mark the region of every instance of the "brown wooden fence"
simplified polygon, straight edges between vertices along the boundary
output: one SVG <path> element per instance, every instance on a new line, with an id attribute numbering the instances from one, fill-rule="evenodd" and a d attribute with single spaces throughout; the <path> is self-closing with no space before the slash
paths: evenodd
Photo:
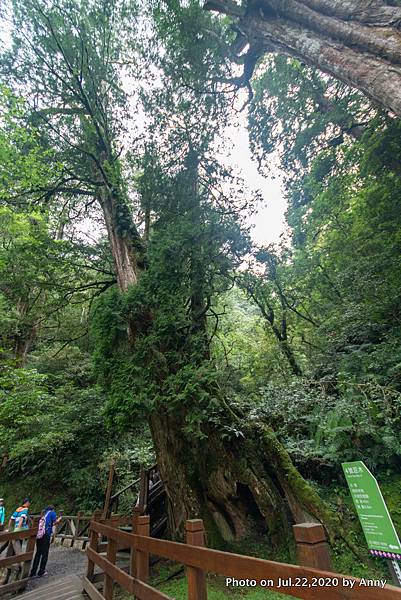
<path id="1" fill-rule="evenodd" d="M 188 586 L 188 600 L 207 600 L 207 573 L 219 574 L 233 581 L 246 580 L 271 590 L 276 590 L 288 596 L 309 600 L 384 600 L 401 600 L 401 589 L 387 585 L 383 588 L 363 586 L 361 579 L 337 574 L 330 570 L 322 570 L 313 567 L 279 563 L 205 548 L 203 521 L 190 519 L 186 524 L 186 544 L 149 538 L 150 525 L 148 516 L 134 518 L 133 527 L 134 533 L 128 533 L 101 522 L 98 514 L 90 525 L 90 542 L 87 549 L 88 567 L 84 582 L 84 589 L 92 600 L 112 600 L 115 585 L 119 586 L 140 600 L 172 600 L 167 596 L 148 584 L 150 554 L 178 562 L 186 567 Z M 330 562 L 325 543 L 319 536 L 319 526 L 313 525 L 298 526 L 295 532 L 298 543 L 299 558 L 312 565 L 323 560 L 330 569 Z M 130 563 L 127 569 L 118 565 L 118 552 L 123 549 L 130 549 Z M 95 573 L 96 566 L 102 573 Z"/>
<path id="2" fill-rule="evenodd" d="M 82 550 L 86 548 L 89 538 L 90 523 L 93 517 L 86 515 L 80 511 L 77 515 L 63 515 L 60 522 L 56 525 L 53 537 L 54 542 L 70 548 L 74 547 Z M 125 517 L 118 515 L 112 515 L 106 519 L 100 519 L 100 522 L 116 527 L 127 526 L 131 525 L 132 517 Z"/>
<path id="3" fill-rule="evenodd" d="M 16 532 L 0 532 L 0 597 L 10 593 L 23 590 L 27 585 L 32 558 L 34 553 L 37 530 L 37 525 L 35 521 L 33 528 Z"/>

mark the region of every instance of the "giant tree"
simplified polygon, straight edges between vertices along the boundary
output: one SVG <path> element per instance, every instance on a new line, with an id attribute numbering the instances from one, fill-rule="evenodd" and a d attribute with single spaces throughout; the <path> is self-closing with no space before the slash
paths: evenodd
<path id="1" fill-rule="evenodd" d="M 180 531 L 187 516 L 202 515 L 210 528 L 227 540 L 248 533 L 248 511 L 255 510 L 265 520 L 273 540 L 290 531 L 289 523 L 312 518 L 324 521 L 333 536 L 340 533 L 340 523 L 296 469 L 272 430 L 262 422 L 248 422 L 243 414 L 234 410 L 220 388 L 208 347 L 216 318 L 212 303 L 227 270 L 235 268 L 245 248 L 233 203 L 216 186 L 224 171 L 213 158 L 213 142 L 226 110 L 224 95 L 219 95 L 219 80 L 229 74 L 221 57 L 221 27 L 195 3 L 185 12 L 176 2 L 167 9 L 137 16 L 138 7 L 124 2 L 52 2 L 45 0 L 14 0 L 13 48 L 2 60 L 10 84 L 23 87 L 30 101 L 33 119 L 53 146 L 62 170 L 47 194 L 58 199 L 68 197 L 77 208 L 83 202 L 96 203 L 106 227 L 118 286 L 108 298 L 108 312 L 98 313 L 102 326 L 100 357 L 105 378 L 117 403 L 111 404 L 111 414 L 122 412 L 134 419 L 134 403 L 142 404 L 149 422 L 162 475 L 170 501 L 172 533 Z M 145 99 L 142 107 L 158 117 L 150 121 L 150 143 L 142 152 L 140 142 L 134 149 L 144 160 L 134 160 L 138 184 L 134 186 L 124 143 L 130 132 L 125 126 L 129 107 L 138 102 L 138 95 L 124 93 L 122 75 L 132 90 L 145 74 L 144 97 L 152 84 L 150 96 L 160 101 L 160 111 Z M 214 86 L 205 94 L 205 80 L 213 74 Z M 144 33 L 150 34 L 150 49 L 143 48 Z M 121 360 L 122 356 L 130 360 L 127 369 Z M 142 214 L 146 216 L 143 231 L 140 224 Z M 153 62 L 154 53 L 165 60 Z M 156 149 L 156 160 L 152 159 L 152 144 Z"/>

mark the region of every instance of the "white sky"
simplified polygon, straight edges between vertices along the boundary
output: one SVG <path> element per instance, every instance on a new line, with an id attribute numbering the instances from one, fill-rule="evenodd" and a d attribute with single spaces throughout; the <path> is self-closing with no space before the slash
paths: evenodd
<path id="1" fill-rule="evenodd" d="M 237 127 L 230 127 L 227 131 L 227 136 L 234 145 L 228 156 L 221 157 L 224 162 L 238 170 L 249 190 L 258 191 L 262 193 L 263 200 L 255 213 L 249 217 L 249 224 L 253 226 L 251 234 L 255 243 L 259 245 L 265 245 L 279 242 L 281 234 L 285 232 L 287 227 L 284 214 L 288 206 L 282 192 L 280 174 L 273 166 L 271 177 L 264 177 L 258 172 L 256 163 L 252 159 L 249 144 L 248 134 L 246 126 L 247 121 L 244 113 L 237 121 Z M 5 22 L 1 21 L 2 28 L 0 39 L 2 43 L 8 45 L 10 41 L 10 33 Z"/>
<path id="2" fill-rule="evenodd" d="M 258 212 L 249 217 L 249 222 L 252 226 L 252 239 L 259 245 L 264 245 L 280 242 L 280 236 L 286 229 L 285 212 L 287 208 L 287 203 L 283 195 L 281 183 L 280 172 L 273 167 L 271 177 L 264 177 L 258 171 L 256 162 L 252 160 L 249 144 L 248 133 L 246 126 L 246 116 L 240 119 L 239 126 L 229 128 L 227 135 L 234 145 L 229 157 L 222 159 L 233 167 L 238 169 L 247 186 L 251 190 L 258 190 L 262 193 L 263 201 L 258 208 Z"/>

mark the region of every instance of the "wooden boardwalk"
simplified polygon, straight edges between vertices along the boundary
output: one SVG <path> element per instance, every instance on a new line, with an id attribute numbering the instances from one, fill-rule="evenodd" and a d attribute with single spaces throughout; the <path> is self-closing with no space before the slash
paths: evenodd
<path id="1" fill-rule="evenodd" d="M 83 595 L 82 590 L 82 580 L 79 576 L 73 575 L 75 576 L 70 576 L 60 579 L 56 582 L 42 586 L 30 592 L 25 592 L 22 596 L 23 600 L 82 600 L 88 597 Z"/>

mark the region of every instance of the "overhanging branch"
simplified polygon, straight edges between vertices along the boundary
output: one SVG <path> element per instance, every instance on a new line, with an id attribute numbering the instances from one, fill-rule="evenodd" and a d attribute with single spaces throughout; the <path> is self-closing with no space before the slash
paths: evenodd
<path id="1" fill-rule="evenodd" d="M 245 15 L 246 9 L 231 0 L 207 0 L 204 5 L 204 9 L 210 11 L 218 12 L 230 16 L 238 17 L 242 17 Z"/>

